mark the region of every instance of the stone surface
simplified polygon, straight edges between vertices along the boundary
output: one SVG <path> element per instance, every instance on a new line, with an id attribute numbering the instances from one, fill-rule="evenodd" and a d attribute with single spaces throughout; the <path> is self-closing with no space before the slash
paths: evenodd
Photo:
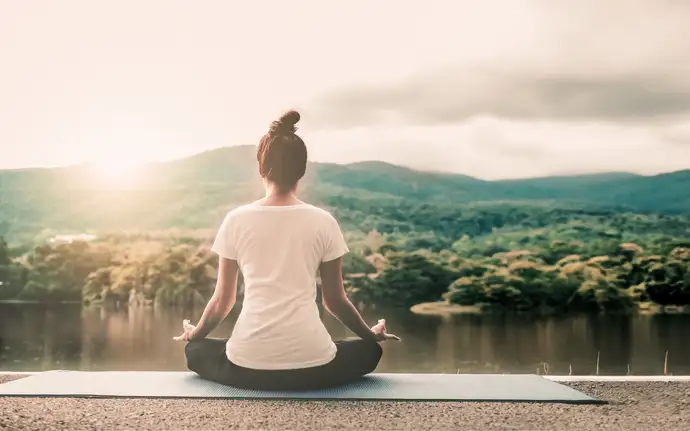
<path id="1" fill-rule="evenodd" d="M 388 430 L 502 429 L 521 430 L 598 430 L 605 429 L 628 430 L 675 430 L 690 429 L 690 382 L 576 382 L 567 385 L 593 396 L 609 400 L 609 405 L 521 404 L 505 403 L 467 403 L 307 401 L 176 400 L 39 398 L 0 398 L 0 429 L 17 430 L 65 429 L 139 429 L 146 430 L 169 429 L 249 429 L 277 430 L 288 429 L 313 430 L 333 429 Z M 20 376 L 0 376 L 0 383 Z"/>

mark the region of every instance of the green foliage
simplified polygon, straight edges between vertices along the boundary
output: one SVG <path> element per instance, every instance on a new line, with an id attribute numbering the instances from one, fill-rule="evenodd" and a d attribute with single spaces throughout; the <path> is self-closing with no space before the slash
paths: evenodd
<path id="1" fill-rule="evenodd" d="M 660 305 L 684 305 L 688 303 L 688 247 L 682 247 L 690 230 L 690 222 L 684 217 L 582 210 L 506 204 L 458 207 L 438 205 L 434 217 L 421 205 L 423 217 L 416 216 L 417 207 L 413 204 L 402 206 L 404 212 L 384 204 L 368 207 L 367 225 L 375 228 L 375 234 L 369 233 L 361 243 L 377 242 L 381 258 L 373 259 L 372 247 L 365 247 L 371 261 L 382 261 L 373 275 L 350 277 L 347 288 L 359 301 L 403 305 L 443 298 L 455 304 L 472 305 L 491 310 L 546 313 L 587 312 L 625 313 L 634 311 L 640 303 L 653 302 Z M 416 263 L 390 261 L 392 256 L 421 254 L 430 262 L 452 273 L 457 278 L 450 280 L 448 292 L 439 294 L 438 285 L 430 282 Z M 435 246 L 425 244 L 426 252 L 420 253 L 420 244 L 431 242 L 429 232 L 447 209 L 456 224 L 439 225 L 433 236 L 440 242 Z M 340 217 L 346 220 L 355 214 L 355 200 L 338 197 L 346 205 L 337 209 Z M 390 220 L 385 223 L 378 223 L 378 218 Z"/>
<path id="2" fill-rule="evenodd" d="M 476 277 L 463 276 L 455 281 L 450 287 L 448 292 L 443 295 L 450 303 L 469 306 L 470 305 L 484 304 L 488 302 L 488 295 L 480 278 Z"/>
<path id="3" fill-rule="evenodd" d="M 690 303 L 690 248 L 678 247 L 668 250 L 668 245 L 683 241 L 658 231 L 667 226 L 647 224 L 648 217 L 631 216 L 627 223 L 629 232 L 615 234 L 605 218 L 588 224 L 569 220 L 551 227 L 523 228 L 512 226 L 491 229 L 490 233 L 473 237 L 465 235 L 452 243 L 453 250 L 430 247 L 424 250 L 409 250 L 410 242 L 397 232 L 382 234 L 377 231 L 354 237 L 352 251 L 343 261 L 347 290 L 355 301 L 406 307 L 443 298 L 454 304 L 478 306 L 488 310 L 547 313 L 586 312 L 624 313 L 634 311 L 639 303 L 652 302 L 661 305 L 685 305 Z M 212 293 L 216 272 L 216 259 L 205 246 L 206 242 L 191 236 L 161 237 L 150 233 L 125 236 L 108 236 L 93 242 L 77 242 L 38 246 L 20 259 L 11 259 L 12 252 L 0 240 L 0 281 L 0 300 L 9 298 L 51 301 L 81 300 L 87 303 L 107 302 L 170 305 L 204 303 Z M 645 246 L 629 241 L 615 244 L 613 238 L 643 240 Z M 605 241 L 597 244 L 603 233 Z"/>
<path id="4" fill-rule="evenodd" d="M 10 264 L 11 262 L 8 245 L 3 236 L 0 236 L 0 266 L 5 266 Z"/>
<path id="5" fill-rule="evenodd" d="M 675 248 L 667 257 L 656 261 L 647 261 L 644 267 L 647 271 L 644 275 L 644 283 L 646 287 L 646 295 L 653 301 L 662 305 L 690 305 L 690 248 Z"/>
<path id="6" fill-rule="evenodd" d="M 89 274 L 109 262 L 108 251 L 102 248 L 94 248 L 83 241 L 52 246 L 44 245 L 37 247 L 25 257 L 24 266 L 27 271 L 27 280 L 25 286 L 18 295 L 18 299 L 31 300 L 64 301 L 77 301 L 81 300 L 83 282 Z"/>
<path id="7" fill-rule="evenodd" d="M 23 266 L 14 262 L 10 257 L 10 251 L 6 242 L 2 236 L 0 236 L 0 300 L 15 298 L 21 291 L 26 282 L 27 272 Z"/>
<path id="8" fill-rule="evenodd" d="M 175 244 L 176 241 L 163 242 L 138 241 L 122 242 L 120 238 L 112 237 L 107 240 L 93 243 L 79 242 L 39 246 L 25 256 L 21 262 L 12 262 L 8 265 L 0 265 L 0 299 L 10 299 L 52 301 L 82 301 L 86 303 L 156 303 L 164 305 L 193 304 L 204 303 L 211 296 L 216 278 L 215 258 L 207 249 L 191 244 Z"/>
<path id="9" fill-rule="evenodd" d="M 373 264 L 369 261 L 361 254 L 355 251 L 345 255 L 343 259 L 343 272 L 347 274 L 368 274 L 376 272 L 376 269 Z"/>
<path id="10" fill-rule="evenodd" d="M 690 210 L 690 170 L 651 177 L 641 177 L 630 174 L 609 174 L 509 181 L 485 181 L 461 175 L 423 172 L 378 162 L 343 165 L 311 163 L 301 187 L 306 199 L 336 209 L 349 229 L 367 233 L 375 228 L 382 233 L 398 232 L 410 236 L 397 238 L 409 249 L 442 250 L 464 235 L 474 236 L 488 234 L 494 228 L 514 225 L 535 228 L 566 222 L 577 212 L 588 218 L 594 216 L 611 217 L 611 209 L 618 213 L 622 207 L 639 212 L 652 211 L 681 214 Z M 149 171 L 138 187 L 117 189 L 98 183 L 89 170 L 81 167 L 0 171 L 0 183 L 3 208 L 0 217 L 0 233 L 14 244 L 42 240 L 56 232 L 188 229 L 214 229 L 230 207 L 253 199 L 260 195 L 261 185 L 257 175 L 255 147 L 246 146 L 221 149 L 174 162 L 147 167 Z M 616 227 L 620 231 L 627 231 L 624 220 Z"/>
<path id="11" fill-rule="evenodd" d="M 374 277 L 358 275 L 349 279 L 349 288 L 350 292 L 356 300 L 373 302 L 393 306 L 402 306 L 409 307 L 418 303 L 437 299 L 446 291 L 448 286 L 458 274 L 450 268 L 444 267 L 433 261 L 427 256 L 418 252 L 413 253 L 403 252 L 390 252 L 385 254 L 381 269 Z"/>
<path id="12" fill-rule="evenodd" d="M 549 265 L 529 252 L 519 251 L 497 255 L 472 264 L 465 263 L 462 277 L 453 283 L 444 297 L 451 303 L 462 305 L 477 305 L 484 308 L 523 312 L 587 312 L 628 313 L 634 311 L 639 303 L 651 300 L 660 305 L 690 305 L 690 261 L 687 257 L 687 249 L 677 248 L 666 257 L 644 255 L 642 247 L 628 243 L 619 245 L 618 253 L 612 256 L 600 256 L 588 258 L 573 254 L 563 258 L 555 265 Z"/>
<path id="13" fill-rule="evenodd" d="M 311 164 L 302 186 L 305 199 L 333 211 L 345 230 L 352 251 L 343 261 L 347 289 L 357 301 L 404 306 L 445 298 L 454 303 L 508 311 L 561 312 L 576 311 L 628 312 L 638 304 L 683 305 L 689 303 L 690 220 L 684 215 L 690 207 L 690 171 L 642 178 L 628 173 L 491 182 L 459 175 L 419 172 L 383 163 L 362 163 L 350 165 Z M 152 167 L 147 181 L 134 189 L 106 189 L 93 182 L 82 168 L 47 169 L 0 172 L 3 206 L 0 234 L 11 240 L 12 249 L 0 238 L 0 299 L 72 300 L 164 304 L 199 303 L 211 296 L 216 260 L 205 247 L 226 211 L 259 195 L 254 147 L 240 147 L 205 153 L 191 158 Z M 94 242 L 45 243 L 55 234 L 72 232 L 97 233 L 100 239 Z"/>

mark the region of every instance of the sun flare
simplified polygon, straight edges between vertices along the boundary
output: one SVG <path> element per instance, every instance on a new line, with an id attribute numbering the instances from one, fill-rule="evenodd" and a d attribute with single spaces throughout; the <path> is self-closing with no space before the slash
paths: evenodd
<path id="1" fill-rule="evenodd" d="M 96 162 L 91 164 L 92 177 L 95 181 L 100 183 L 105 186 L 113 188 L 130 188 L 139 184 L 142 179 L 144 171 L 144 165 L 140 163 L 118 160 L 110 160 Z"/>

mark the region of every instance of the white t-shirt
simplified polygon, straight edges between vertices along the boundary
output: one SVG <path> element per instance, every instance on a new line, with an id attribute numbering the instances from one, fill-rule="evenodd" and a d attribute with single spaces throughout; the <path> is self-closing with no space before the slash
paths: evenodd
<path id="1" fill-rule="evenodd" d="M 244 278 L 245 292 L 243 307 L 226 348 L 227 358 L 235 364 L 247 368 L 268 370 L 305 368 L 326 364 L 335 357 L 336 347 L 321 320 L 316 302 L 316 276 L 320 264 L 341 257 L 349 251 L 336 219 L 328 212 L 308 204 L 285 206 L 263 206 L 255 203 L 240 207 L 228 213 L 221 226 L 212 249 L 221 257 L 237 261 Z"/>

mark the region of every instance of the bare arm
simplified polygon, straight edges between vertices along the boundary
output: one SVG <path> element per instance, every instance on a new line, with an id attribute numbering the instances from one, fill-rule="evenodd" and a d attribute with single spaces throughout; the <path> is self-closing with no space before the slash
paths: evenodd
<path id="1" fill-rule="evenodd" d="M 190 338 L 192 340 L 203 339 L 225 319 L 236 302 L 236 296 L 238 275 L 239 271 L 237 261 L 224 258 L 221 257 L 219 262 L 218 277 L 215 290 Z"/>
<path id="2" fill-rule="evenodd" d="M 361 338 L 366 340 L 379 341 L 376 335 L 364 321 L 357 309 L 356 309 L 347 296 L 343 285 L 342 272 L 342 257 L 331 261 L 322 263 L 319 268 L 322 284 L 322 296 L 324 305 L 331 314 L 339 320 L 354 333 Z"/>

